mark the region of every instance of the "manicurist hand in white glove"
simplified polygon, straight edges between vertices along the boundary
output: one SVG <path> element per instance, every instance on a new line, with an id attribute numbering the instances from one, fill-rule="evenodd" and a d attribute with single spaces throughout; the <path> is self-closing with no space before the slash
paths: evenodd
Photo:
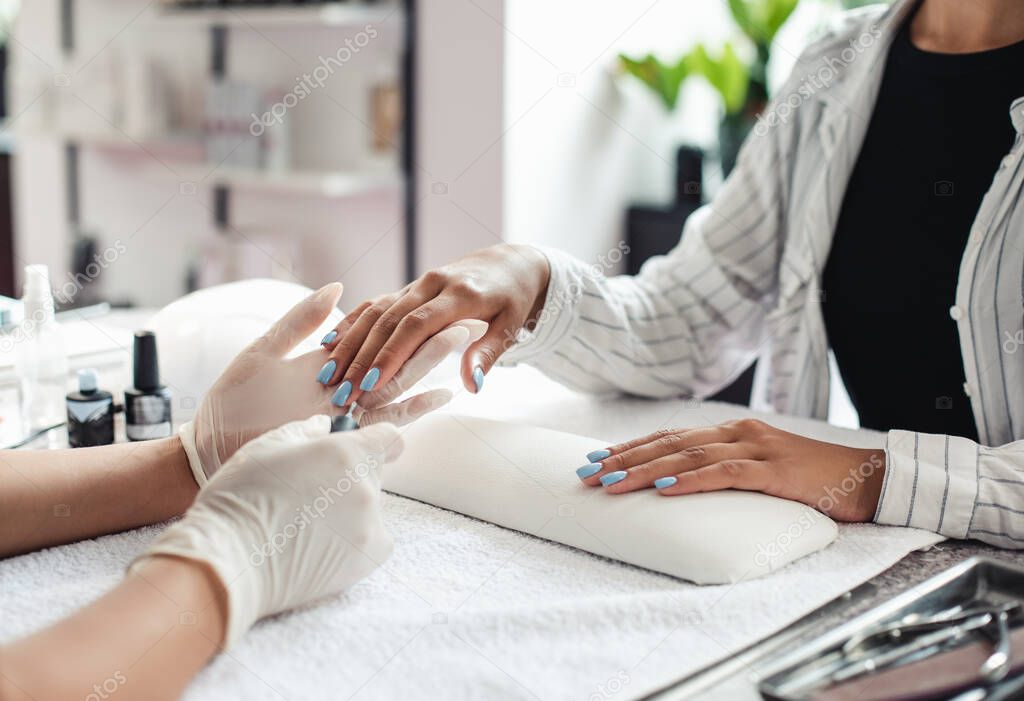
<path id="1" fill-rule="evenodd" d="M 205 397 L 195 417 L 176 437 L 137 443 L 58 451 L 0 451 L 0 557 L 167 520 L 185 512 L 184 518 L 164 531 L 130 567 L 125 580 L 95 603 L 44 630 L 0 648 L 0 699 L 64 699 L 118 691 L 118 698 L 173 698 L 221 647 L 231 647 L 257 619 L 339 592 L 364 576 L 389 555 L 392 543 L 380 519 L 378 471 L 401 447 L 396 427 L 443 405 L 452 397 L 448 390 L 432 390 L 395 402 L 453 350 L 481 336 L 488 325 L 470 320 L 453 324 L 428 340 L 386 384 L 352 408 L 359 430 L 330 434 L 331 417 L 343 411 L 332 390 L 309 379 L 328 357 L 326 348 L 289 359 L 284 357 L 327 318 L 342 292 L 335 283 L 309 296 L 235 358 Z"/>
<path id="2" fill-rule="evenodd" d="M 316 330 L 334 308 L 343 289 L 337 282 L 320 289 L 294 307 L 267 332 L 238 355 L 204 397 L 193 421 L 184 426 L 179 436 L 146 442 L 67 450 L 43 451 L 0 451 L 0 557 L 155 523 L 180 515 L 191 504 L 197 492 L 243 444 L 273 428 L 318 414 L 337 415 L 344 411 L 331 401 L 334 390 L 311 380 L 330 354 L 325 348 L 291 358 L 285 357 L 297 344 Z M 362 399 L 352 414 L 362 427 L 384 422 L 403 425 L 445 404 L 452 397 L 448 389 L 433 389 L 396 403 L 397 398 L 411 388 L 452 351 L 480 336 L 488 325 L 468 319 L 448 327 L 428 340 L 387 384 Z"/>
<path id="3" fill-rule="evenodd" d="M 349 432 L 329 434 L 330 418 L 322 415 L 280 427 L 242 446 L 207 483 L 183 518 L 163 532 L 132 565 L 123 581 L 105 596 L 68 618 L 0 650 L 0 699 L 80 699 L 99 689 L 120 699 L 177 698 L 191 678 L 222 648 L 231 648 L 258 619 L 340 592 L 369 573 L 391 553 L 392 541 L 381 519 L 379 468 L 402 449 L 396 427 L 384 423 Z"/>

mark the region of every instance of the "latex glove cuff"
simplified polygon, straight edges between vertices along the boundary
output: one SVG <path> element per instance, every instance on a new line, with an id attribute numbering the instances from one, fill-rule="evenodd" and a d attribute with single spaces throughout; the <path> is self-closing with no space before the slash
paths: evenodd
<path id="1" fill-rule="evenodd" d="M 196 442 L 194 421 L 189 421 L 181 426 L 179 430 L 178 435 L 188 460 L 189 465 L 194 479 L 201 490 L 209 481 L 206 472 L 203 468 Z"/>

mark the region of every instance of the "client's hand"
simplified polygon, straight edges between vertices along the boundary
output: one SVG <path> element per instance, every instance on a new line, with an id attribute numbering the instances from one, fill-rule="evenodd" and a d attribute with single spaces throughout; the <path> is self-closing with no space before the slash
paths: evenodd
<path id="1" fill-rule="evenodd" d="M 727 489 L 751 490 L 805 503 L 840 521 L 869 521 L 875 515 L 885 468 L 884 450 L 860 449 L 823 442 L 786 432 L 755 419 L 744 419 L 706 428 L 666 430 L 587 454 L 592 463 L 576 470 L 581 479 L 590 486 L 604 486 L 608 493 L 616 494 L 654 487 L 663 495 L 672 496 Z"/>
<path id="2" fill-rule="evenodd" d="M 295 306 L 268 331 L 239 354 L 217 380 L 203 399 L 193 420 L 182 427 L 180 436 L 196 481 L 201 487 L 246 442 L 282 424 L 317 414 L 338 414 L 343 410 L 331 403 L 332 391 L 310 380 L 324 364 L 326 352 L 318 350 L 290 359 L 285 357 L 297 344 L 314 332 L 333 310 L 342 292 L 342 284 L 334 283 L 317 291 Z M 469 340 L 473 333 L 482 333 L 482 322 L 465 322 L 431 338 L 388 385 L 354 412 L 359 425 L 387 422 L 403 425 L 447 403 L 452 394 L 446 389 L 430 390 L 396 404 L 389 403 L 415 384 L 448 354 Z"/>
<path id="3" fill-rule="evenodd" d="M 430 271 L 398 292 L 364 302 L 354 309 L 325 340 L 333 361 L 317 379 L 329 386 L 338 385 L 347 402 L 361 401 L 360 396 L 388 382 L 425 341 L 458 319 L 477 319 L 488 322 L 489 328 L 485 335 L 469 347 L 463 357 L 461 373 L 464 385 L 471 392 L 480 391 L 485 375 L 523 328 L 535 320 L 544 301 L 549 277 L 549 268 L 546 257 L 534 247 L 503 244 L 477 251 L 444 267 Z"/>
<path id="4" fill-rule="evenodd" d="M 329 434 L 330 418 L 321 415 L 280 427 L 243 446 L 209 481 L 183 519 L 163 532 L 131 567 L 136 568 L 143 559 L 164 554 L 208 564 L 227 593 L 228 618 L 225 647 L 233 645 L 257 619 L 339 592 L 366 575 L 391 554 L 392 541 L 381 520 L 379 471 L 385 462 L 399 455 L 402 446 L 396 427 L 385 423 L 355 431 Z"/>

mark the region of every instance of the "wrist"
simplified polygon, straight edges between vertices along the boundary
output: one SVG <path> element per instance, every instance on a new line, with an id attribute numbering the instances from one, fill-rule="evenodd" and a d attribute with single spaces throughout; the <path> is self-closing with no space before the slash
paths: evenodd
<path id="1" fill-rule="evenodd" d="M 168 507 L 169 517 L 178 516 L 182 514 L 190 507 L 199 491 L 200 487 L 193 473 L 191 462 L 182 440 L 177 434 L 161 440 L 164 457 L 161 462 L 174 477 L 172 481 L 174 488 L 166 497 L 171 502 Z"/>
<path id="2" fill-rule="evenodd" d="M 533 246 L 525 245 L 515 245 L 514 247 L 519 254 L 531 262 L 530 269 L 534 275 L 532 289 L 535 290 L 533 302 L 525 326 L 531 330 L 535 325 L 545 304 L 550 280 L 550 264 L 543 252 Z"/>
<path id="3" fill-rule="evenodd" d="M 190 627 L 213 645 L 213 650 L 223 646 L 227 630 L 228 610 L 227 591 L 219 577 L 211 567 L 203 562 L 187 558 L 160 554 L 155 554 L 142 559 L 129 569 L 128 578 L 136 577 L 171 599 L 177 607 L 177 624 L 183 627 Z"/>
<path id="4" fill-rule="evenodd" d="M 863 477 L 863 483 L 858 493 L 856 508 L 859 520 L 867 522 L 873 520 L 877 510 L 882 488 L 886 466 L 886 455 L 884 449 L 868 449 L 859 451 L 861 459 L 854 477 Z"/>
<path id="5" fill-rule="evenodd" d="M 207 473 L 202 464 L 202 460 L 199 454 L 196 438 L 195 420 L 186 423 L 181 426 L 175 437 L 181 447 L 191 476 L 198 489 L 202 488 L 208 481 Z"/>

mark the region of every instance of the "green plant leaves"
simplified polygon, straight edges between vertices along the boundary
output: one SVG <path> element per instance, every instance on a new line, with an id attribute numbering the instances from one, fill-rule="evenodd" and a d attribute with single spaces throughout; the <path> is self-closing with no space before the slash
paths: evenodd
<path id="1" fill-rule="evenodd" d="M 728 5 L 735 21 L 742 31 L 756 44 L 764 46 L 770 45 L 776 34 L 796 7 L 798 0 L 728 0 Z"/>
<path id="2" fill-rule="evenodd" d="M 675 64 L 670 65 L 662 62 L 651 54 L 636 60 L 620 53 L 619 58 L 624 69 L 629 73 L 639 79 L 655 92 L 670 113 L 675 107 L 682 83 L 689 74 L 688 56 L 684 56 Z"/>
<path id="3" fill-rule="evenodd" d="M 742 111 L 746 99 L 750 76 L 749 66 L 741 60 L 730 43 L 726 43 L 720 56 L 713 58 L 702 44 L 697 44 L 686 57 L 693 73 L 703 76 L 720 94 L 727 114 L 735 114 Z"/>
<path id="4" fill-rule="evenodd" d="M 621 54 L 620 60 L 625 70 L 642 81 L 656 94 L 669 111 L 673 110 L 677 102 L 682 82 L 691 75 L 701 75 L 720 93 L 727 113 L 733 114 L 741 111 L 745 102 L 750 76 L 749 68 L 740 58 L 731 44 L 725 43 L 721 54 L 717 57 L 710 54 L 704 46 L 699 44 L 673 64 L 666 64 L 650 54 L 638 60 Z"/>
<path id="5" fill-rule="evenodd" d="M 793 12 L 799 0 L 726 0 L 739 29 L 754 43 L 757 57 L 753 65 L 742 60 L 730 43 L 725 43 L 719 56 L 713 55 L 700 43 L 676 62 L 667 64 L 650 54 L 638 59 L 620 54 L 620 61 L 625 71 L 642 81 L 657 95 L 669 112 L 673 111 L 678 100 L 682 83 L 691 75 L 701 75 L 720 93 L 727 115 L 735 115 L 743 111 L 752 79 L 763 85 L 765 68 L 771 43 L 777 33 Z"/>

